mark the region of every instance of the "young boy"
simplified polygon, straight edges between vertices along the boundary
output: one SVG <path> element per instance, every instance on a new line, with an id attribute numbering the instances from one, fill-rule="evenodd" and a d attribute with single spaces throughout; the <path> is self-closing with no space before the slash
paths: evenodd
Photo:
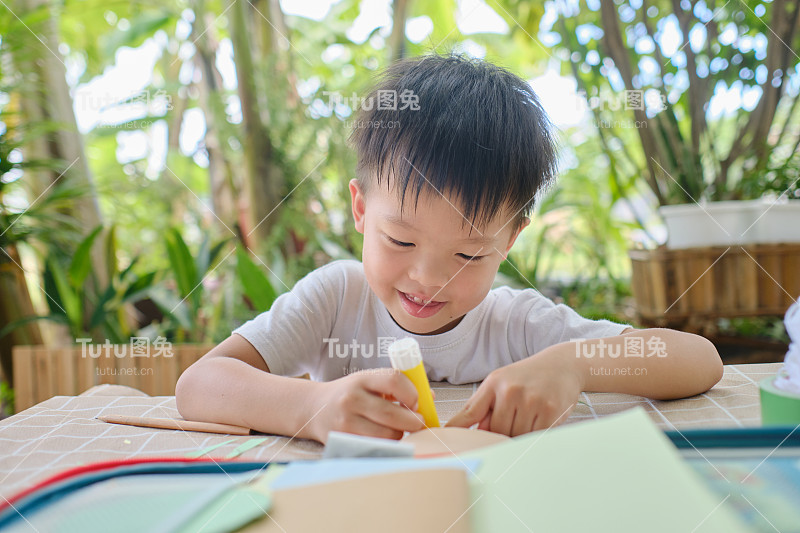
<path id="1" fill-rule="evenodd" d="M 335 261 L 311 273 L 275 301 L 271 309 L 245 324 L 183 373 L 176 387 L 177 407 L 184 418 L 235 424 L 266 432 L 314 439 L 324 443 L 330 429 L 391 439 L 425 427 L 416 410 L 417 394 L 407 377 L 390 369 L 386 348 L 393 339 L 412 336 L 419 342 L 430 379 L 460 383 L 484 381 L 449 426 L 477 427 L 513 436 L 563 423 L 583 391 L 618 392 L 663 399 L 686 397 L 706 391 L 722 378 L 722 362 L 712 343 L 699 336 L 666 329 L 637 330 L 622 324 L 584 319 L 568 307 L 555 304 L 533 289 L 490 288 L 501 263 L 528 220 L 536 197 L 553 179 L 556 168 L 555 146 L 549 122 L 529 84 L 514 75 L 488 63 L 460 57 L 431 55 L 395 63 L 361 106 L 352 137 L 358 156 L 357 178 L 349 183 L 355 228 L 364 235 L 362 261 Z M 308 372 L 313 380 L 293 378 Z"/>

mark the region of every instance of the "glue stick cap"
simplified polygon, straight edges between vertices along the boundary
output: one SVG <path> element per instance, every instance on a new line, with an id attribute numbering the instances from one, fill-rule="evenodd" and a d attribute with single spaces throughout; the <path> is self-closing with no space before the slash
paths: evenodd
<path id="1" fill-rule="evenodd" d="M 388 351 L 392 367 L 397 370 L 403 371 L 411 369 L 422 363 L 422 358 L 419 346 L 416 340 L 410 337 L 405 337 L 394 342 L 389 346 Z"/>

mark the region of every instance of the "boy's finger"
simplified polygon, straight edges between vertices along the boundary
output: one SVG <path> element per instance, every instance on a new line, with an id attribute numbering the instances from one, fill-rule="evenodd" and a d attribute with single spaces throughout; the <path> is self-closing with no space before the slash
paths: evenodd
<path id="1" fill-rule="evenodd" d="M 534 422 L 536 418 L 536 412 L 532 410 L 518 409 L 516 411 L 510 433 L 511 437 L 522 435 L 532 431 L 534 426 Z"/>
<path id="2" fill-rule="evenodd" d="M 467 428 L 478 422 L 482 421 L 488 414 L 493 405 L 494 397 L 494 393 L 483 391 L 479 388 L 475 394 L 467 403 L 464 408 L 455 415 L 447 422 L 446 426 L 451 427 L 462 427 Z"/>
<path id="3" fill-rule="evenodd" d="M 383 438 L 398 440 L 404 435 L 403 431 L 384 426 L 364 417 L 358 417 L 353 422 L 351 427 L 348 428 L 348 432 L 354 434 L 372 437 Z"/>
<path id="4" fill-rule="evenodd" d="M 376 395 L 393 398 L 413 410 L 417 409 L 418 395 L 416 389 L 411 381 L 404 375 L 398 371 L 373 376 L 365 383 L 365 388 Z"/>
<path id="5" fill-rule="evenodd" d="M 490 431 L 510 436 L 516 413 L 516 408 L 507 402 L 497 406 L 492 416 L 490 426 Z"/>
<path id="6" fill-rule="evenodd" d="M 577 403 L 575 403 L 559 416 L 560 415 L 554 415 L 549 418 L 545 418 L 538 415 L 534 421 L 532 430 L 534 431 L 557 426 L 564 422 L 567 419 Z"/>
<path id="7" fill-rule="evenodd" d="M 483 430 L 486 431 L 490 431 L 492 412 L 494 411 L 490 410 L 487 414 L 481 421 L 479 424 L 477 429 Z"/>
<path id="8" fill-rule="evenodd" d="M 398 405 L 378 398 L 374 396 L 372 397 L 380 403 L 368 401 L 365 407 L 363 416 L 376 424 L 399 431 L 408 431 L 412 432 L 424 429 L 425 425 L 422 416 L 418 413 L 403 405 Z"/>

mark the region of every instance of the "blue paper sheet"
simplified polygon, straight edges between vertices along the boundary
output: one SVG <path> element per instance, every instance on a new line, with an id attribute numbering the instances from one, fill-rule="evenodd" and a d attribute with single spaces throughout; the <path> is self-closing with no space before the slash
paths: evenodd
<path id="1" fill-rule="evenodd" d="M 315 461 L 303 461 L 290 463 L 283 472 L 271 485 L 271 489 L 278 490 L 298 487 L 391 472 L 443 468 L 451 468 L 464 470 L 471 476 L 480 466 L 480 459 L 472 459 L 464 460 L 457 458 L 425 459 L 390 458 L 356 458 L 354 459 L 334 459 Z"/>

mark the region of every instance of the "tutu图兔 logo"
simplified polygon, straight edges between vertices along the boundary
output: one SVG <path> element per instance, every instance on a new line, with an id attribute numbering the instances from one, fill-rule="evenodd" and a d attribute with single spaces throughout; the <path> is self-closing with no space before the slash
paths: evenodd
<path id="1" fill-rule="evenodd" d="M 607 357 L 614 359 L 619 357 L 630 358 L 649 358 L 655 356 L 660 358 L 667 357 L 666 344 L 660 337 L 654 336 L 646 340 L 640 337 L 626 337 L 623 345 L 616 342 L 606 342 L 603 338 L 595 339 L 571 339 L 575 344 L 577 358 L 603 358 Z"/>
<path id="2" fill-rule="evenodd" d="M 358 343 L 355 338 L 349 343 L 340 343 L 340 338 L 324 338 L 322 342 L 328 344 L 328 357 L 332 358 L 336 357 L 341 359 L 361 357 L 364 358 L 371 358 L 375 356 L 377 351 L 377 357 L 388 357 L 388 347 L 397 339 L 393 337 L 377 337 L 377 343 L 368 343 L 364 344 Z"/>
<path id="3" fill-rule="evenodd" d="M 103 344 L 90 344 L 92 339 L 79 338 L 75 341 L 81 344 L 81 358 L 90 357 L 96 359 L 101 357 L 110 358 L 112 355 L 117 358 L 134 357 L 173 357 L 172 343 L 167 341 L 165 337 L 158 336 L 152 343 L 150 337 L 131 337 L 129 344 L 112 344 L 107 338 Z"/>

